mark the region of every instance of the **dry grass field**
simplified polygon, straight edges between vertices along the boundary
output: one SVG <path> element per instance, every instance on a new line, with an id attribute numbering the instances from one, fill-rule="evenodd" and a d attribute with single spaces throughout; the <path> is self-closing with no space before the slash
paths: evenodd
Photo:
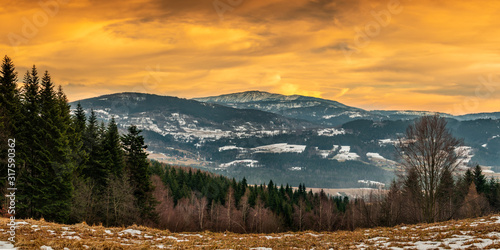
<path id="1" fill-rule="evenodd" d="M 15 246 L 19 249 L 500 249 L 500 216 L 490 216 L 479 218 L 430 224 L 402 225 L 390 228 L 359 229 L 354 231 L 320 232 L 294 232 L 271 234 L 244 234 L 204 232 L 196 233 L 172 233 L 167 231 L 138 226 L 108 228 L 101 226 L 89 226 L 84 223 L 73 225 L 63 225 L 37 220 L 30 220 L 18 221 Z M 6 242 L 8 237 L 7 232 L 8 219 L 2 218 L 0 221 L 2 226 L 0 230 L 0 241 Z"/>

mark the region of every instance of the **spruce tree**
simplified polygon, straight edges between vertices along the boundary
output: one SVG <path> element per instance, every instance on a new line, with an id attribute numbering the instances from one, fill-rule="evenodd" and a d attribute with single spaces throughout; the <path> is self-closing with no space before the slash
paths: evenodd
<path id="1" fill-rule="evenodd" d="M 29 217 L 34 218 L 40 217 L 39 213 L 35 211 L 36 205 L 33 201 L 39 198 L 40 194 L 35 182 L 39 178 L 42 171 L 40 160 L 40 150 L 43 146 L 41 139 L 42 130 L 39 126 L 41 120 L 39 115 L 40 109 L 40 90 L 38 72 L 34 65 L 33 68 L 25 74 L 23 81 L 22 96 L 22 110 L 23 116 L 19 126 L 19 132 L 16 145 L 19 153 L 17 159 L 19 169 L 18 186 L 18 190 L 22 190 L 17 196 L 19 201 L 17 205 L 19 216 L 25 218 Z"/>
<path id="2" fill-rule="evenodd" d="M 103 140 L 102 132 L 99 126 L 95 113 L 92 109 L 86 126 L 83 137 L 83 147 L 85 152 L 88 156 L 88 160 L 85 165 L 82 171 L 84 178 L 91 179 L 96 182 L 96 183 L 99 188 L 102 188 L 106 185 L 109 172 L 104 165 Z"/>
<path id="3" fill-rule="evenodd" d="M 3 121 L 5 127 L 11 136 L 15 136 L 17 129 L 16 129 L 18 124 L 15 122 L 19 121 L 21 113 L 20 111 L 21 107 L 19 92 L 17 88 L 17 72 L 15 71 L 15 67 L 12 61 L 9 57 L 5 56 L 2 62 L 0 69 L 0 104 L 3 108 L 6 116 L 2 118 L 2 123 Z"/>
<path id="4" fill-rule="evenodd" d="M 81 135 L 82 139 L 83 137 L 83 133 L 85 132 L 86 124 L 86 116 L 85 112 L 82 107 L 79 101 L 74 115 L 74 122 L 75 132 Z"/>
<path id="5" fill-rule="evenodd" d="M 452 174 L 449 170 L 445 170 L 442 175 L 440 181 L 437 192 L 436 191 L 438 206 L 439 220 L 446 220 L 450 219 L 453 215 L 454 209 L 453 202 L 455 186 Z"/>
<path id="6" fill-rule="evenodd" d="M 486 193 L 487 191 L 487 182 L 486 178 L 482 173 L 481 167 L 478 165 L 476 165 L 473 172 L 474 178 L 474 182 L 476 187 L 476 191 L 479 193 Z"/>
<path id="7" fill-rule="evenodd" d="M 58 97 L 59 103 L 62 111 L 64 110 L 63 114 L 63 119 L 70 125 L 67 129 L 67 133 L 69 138 L 73 161 L 75 165 L 74 177 L 77 178 L 83 177 L 82 173 L 87 163 L 88 159 L 88 155 L 84 148 L 84 136 L 86 125 L 86 118 L 85 113 L 82 108 L 80 104 L 78 104 L 77 109 L 74 116 L 69 115 L 70 107 L 67 103 L 66 97 L 62 90 L 61 86 L 59 86 Z"/>
<path id="8" fill-rule="evenodd" d="M 107 127 L 106 131 L 104 135 L 103 146 L 103 151 L 105 155 L 105 162 L 104 162 L 106 170 L 110 174 L 118 177 L 122 174 L 124 166 L 124 161 L 122 147 L 119 133 L 117 125 L 113 117 Z"/>
<path id="9" fill-rule="evenodd" d="M 1 133 L 0 138 L 4 143 L 0 146 L 0 173 L 7 173 L 7 145 L 6 143 L 8 138 L 17 138 L 18 128 L 21 117 L 21 106 L 19 92 L 17 88 L 17 72 L 15 71 L 15 67 L 12 61 L 9 57 L 5 56 L 0 69 L 0 129 Z M 0 178 L 0 186 L 3 187 L 7 178 L 7 174 L 2 174 Z"/>
<path id="10" fill-rule="evenodd" d="M 123 147 L 125 151 L 127 169 L 131 175 L 130 178 L 132 185 L 135 186 L 135 190 L 134 194 L 137 199 L 139 208 L 143 216 L 152 216 L 155 204 L 152 194 L 152 184 L 150 180 L 149 170 L 149 164 L 145 150 L 147 147 L 144 142 L 144 138 L 140 134 L 142 130 L 138 130 L 136 126 L 133 125 L 128 128 L 128 134 L 122 137 Z M 184 182 L 182 188 L 183 191 L 188 193 L 183 195 L 190 195 L 190 192 L 186 182 Z"/>
<path id="11" fill-rule="evenodd" d="M 39 149 L 40 154 L 39 156 L 41 171 L 39 178 L 36 179 L 35 185 L 37 186 L 39 195 L 34 197 L 35 208 L 38 213 L 46 219 L 61 222 L 66 222 L 69 217 L 72 193 L 73 189 L 71 178 L 73 171 L 73 165 L 69 143 L 68 130 L 70 126 L 70 117 L 66 99 L 62 91 L 56 92 L 54 89 L 54 85 L 48 72 L 46 71 L 41 82 L 42 87 L 40 95 L 40 114 L 41 142 L 45 146 Z"/>

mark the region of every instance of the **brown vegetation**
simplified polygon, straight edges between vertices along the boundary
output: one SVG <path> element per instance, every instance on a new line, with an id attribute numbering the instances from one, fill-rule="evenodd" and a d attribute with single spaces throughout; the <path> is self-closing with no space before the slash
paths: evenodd
<path id="1" fill-rule="evenodd" d="M 39 249 L 43 246 L 49 246 L 55 249 L 159 249 L 163 248 L 184 249 L 246 249 L 260 247 L 278 249 L 290 249 L 294 248 L 305 249 L 382 249 L 407 247 L 412 248 L 453 249 L 457 248 L 478 249 L 487 249 L 498 248 L 500 244 L 500 216 L 490 216 L 480 218 L 427 224 L 403 225 L 392 227 L 381 227 L 370 229 L 359 229 L 352 231 L 320 232 L 307 231 L 294 233 L 262 234 L 214 233 L 206 231 L 201 233 L 172 233 L 167 230 L 161 230 L 141 226 L 117 227 L 90 226 L 84 223 L 72 225 L 55 224 L 37 220 L 26 220 L 19 225 L 16 234 L 16 246 L 20 249 Z M 7 241 L 6 225 L 9 219 L 0 218 L 1 225 L 0 240 Z"/>

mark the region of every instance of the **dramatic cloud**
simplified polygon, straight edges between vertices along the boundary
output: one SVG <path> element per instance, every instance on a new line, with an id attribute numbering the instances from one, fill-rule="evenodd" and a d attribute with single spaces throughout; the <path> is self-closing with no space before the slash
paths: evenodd
<path id="1" fill-rule="evenodd" d="M 333 99 L 348 105 L 371 109 L 411 109 L 441 111 L 456 113 L 497 111 L 500 106 L 500 48 L 499 17 L 500 3 L 484 0 L 469 2 L 462 1 L 358 0 L 159 0 L 104 1 L 92 0 L 19 0 L 0 6 L 0 51 L 12 57 L 22 75 L 34 63 L 41 70 L 49 70 L 57 82 L 65 88 L 70 100 L 78 99 L 116 92 L 135 91 L 179 96 L 188 98 L 250 90 L 260 90 L 288 94 L 301 94 Z"/>

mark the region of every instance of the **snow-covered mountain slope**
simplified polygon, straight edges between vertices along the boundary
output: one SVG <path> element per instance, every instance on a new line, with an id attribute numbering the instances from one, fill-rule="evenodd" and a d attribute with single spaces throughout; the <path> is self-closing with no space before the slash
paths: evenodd
<path id="1" fill-rule="evenodd" d="M 317 126 L 308 122 L 284 117 L 276 114 L 257 110 L 249 110 L 237 109 L 210 103 L 203 103 L 193 100 L 182 99 L 175 97 L 136 93 L 120 93 L 92 98 L 78 101 L 89 115 L 91 108 L 100 120 L 108 121 L 113 117 L 121 126 L 136 125 L 142 129 L 152 131 L 164 136 L 169 135 L 179 140 L 191 141 L 195 140 L 219 139 L 225 137 L 244 137 L 256 135 L 270 135 L 289 132 L 299 129 L 309 129 Z M 73 111 L 78 102 L 71 103 Z"/>
<path id="2" fill-rule="evenodd" d="M 246 92 L 236 93 L 232 94 L 194 99 L 195 100 L 208 103 L 213 103 L 241 109 L 253 109 L 271 112 L 292 118 L 305 120 L 325 125 L 336 126 L 348 121 L 359 118 L 369 118 L 380 119 L 380 117 L 374 117 L 368 112 L 359 108 L 351 107 L 335 101 L 312 97 L 296 95 L 290 95 L 290 96 L 258 91 L 248 91 Z"/>
<path id="3" fill-rule="evenodd" d="M 259 91 L 249 91 L 237 93 L 193 99 L 202 102 L 213 103 L 241 109 L 253 109 L 271 112 L 292 118 L 302 119 L 328 126 L 337 126 L 350 121 L 361 119 L 366 119 L 378 121 L 387 120 L 411 120 L 422 116 L 438 114 L 443 117 L 455 119 L 461 121 L 466 121 L 480 119 L 500 119 L 500 112 L 492 113 L 486 113 L 470 114 L 455 116 L 450 114 L 437 112 L 408 110 L 372 110 L 370 111 L 350 106 L 331 100 L 306 96 L 294 95 L 289 96 Z"/>

